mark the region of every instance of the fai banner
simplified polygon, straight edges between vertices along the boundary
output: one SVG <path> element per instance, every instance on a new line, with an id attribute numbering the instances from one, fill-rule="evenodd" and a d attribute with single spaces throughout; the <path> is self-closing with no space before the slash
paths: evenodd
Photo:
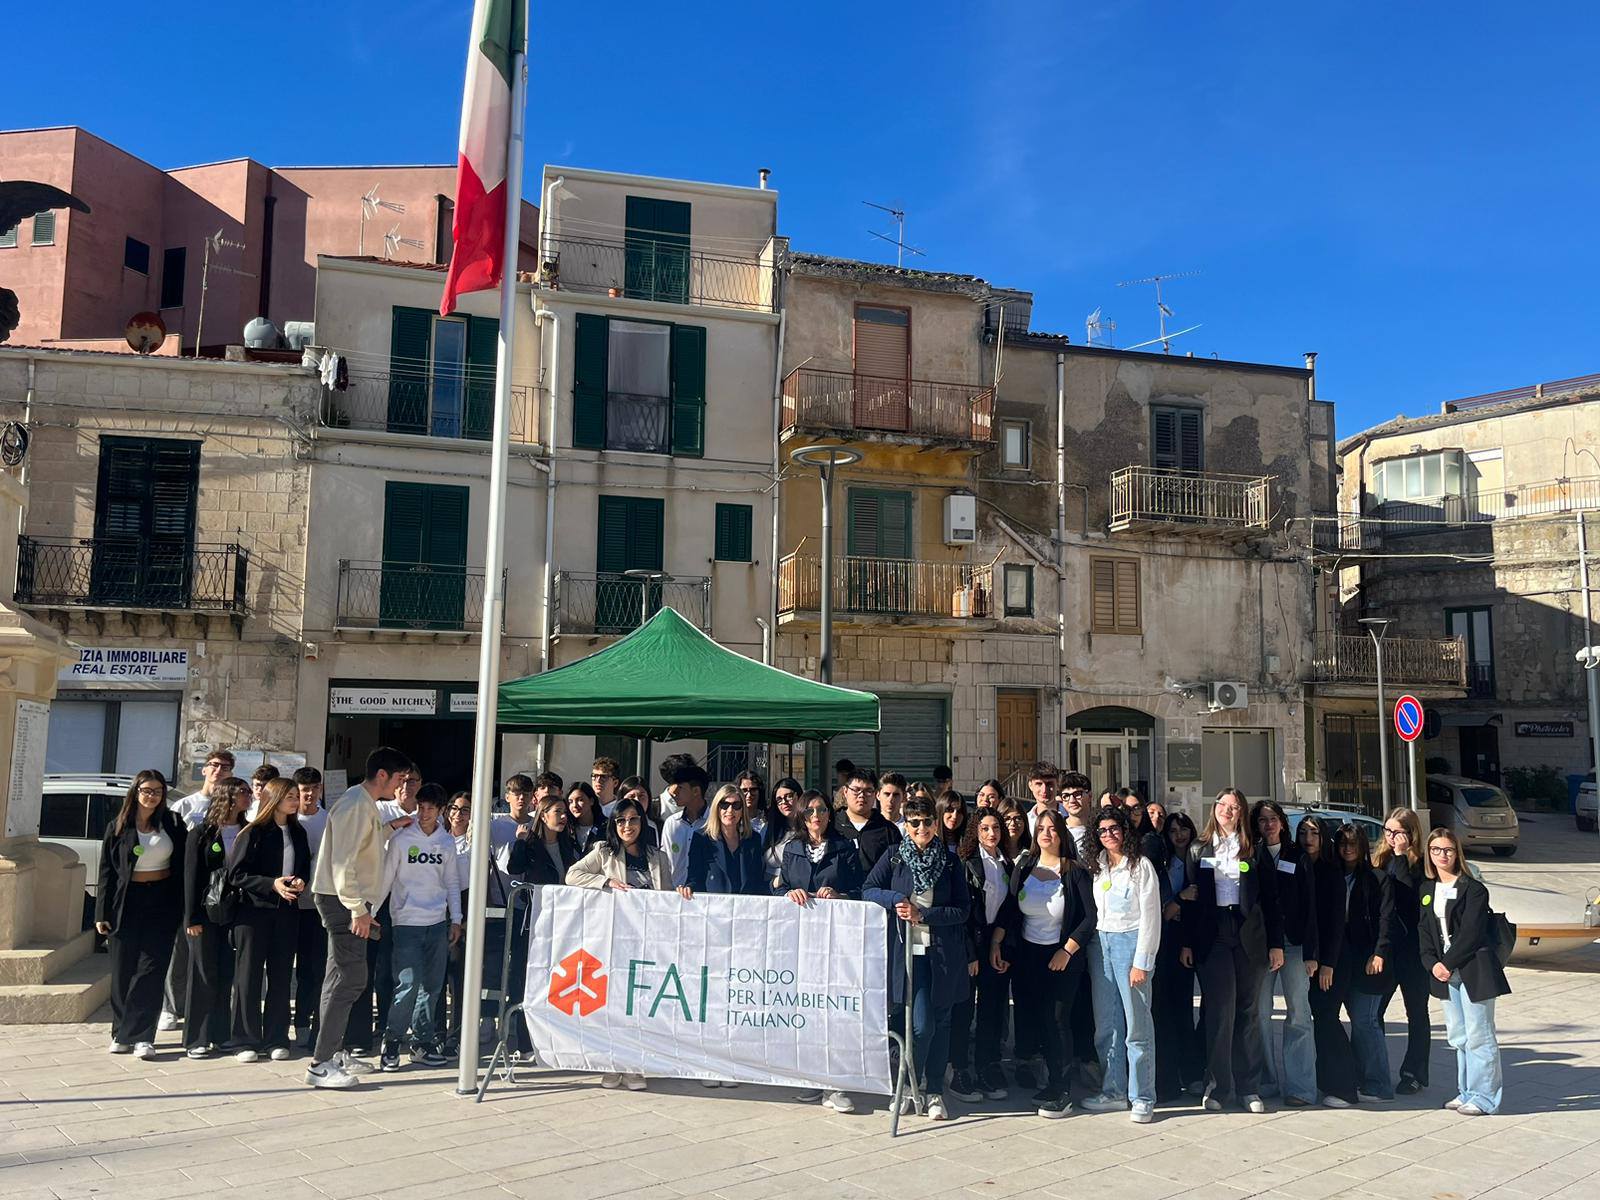
<path id="1" fill-rule="evenodd" d="M 719 1080 L 888 1094 L 892 1091 L 886 1036 L 886 912 L 877 905 L 842 900 L 818 901 L 803 908 L 781 898 L 703 895 L 686 902 L 674 892 L 632 890 L 622 893 L 562 887 L 536 888 L 523 1012 L 535 1047 L 544 1064 L 563 1069 Z"/>

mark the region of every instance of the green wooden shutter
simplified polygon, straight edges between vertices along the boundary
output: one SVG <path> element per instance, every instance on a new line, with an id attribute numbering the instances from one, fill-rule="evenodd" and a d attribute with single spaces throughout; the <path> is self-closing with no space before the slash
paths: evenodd
<path id="1" fill-rule="evenodd" d="M 96 603 L 144 607 L 187 607 L 189 601 L 198 485 L 200 443 L 181 440 L 103 437 L 101 443 L 91 570 L 91 593 Z"/>
<path id="2" fill-rule="evenodd" d="M 674 326 L 672 332 L 672 384 L 673 388 L 672 453 L 677 456 L 703 457 L 705 452 L 706 352 L 706 330 L 697 326 Z"/>
<path id="3" fill-rule="evenodd" d="M 385 488 L 383 555 L 380 577 L 380 625 L 459 630 L 464 620 L 469 489 L 461 486 L 388 481 Z"/>
<path id="4" fill-rule="evenodd" d="M 434 565 L 465 566 L 467 557 L 469 491 L 468 487 L 449 485 L 420 485 L 426 488 L 426 515 L 423 534 L 423 561 Z"/>
<path id="5" fill-rule="evenodd" d="M 1151 409 L 1152 431 L 1152 467 L 1171 470 L 1198 471 L 1203 468 L 1203 412 L 1196 408 L 1170 407 L 1156 407 Z"/>
<path id="6" fill-rule="evenodd" d="M 715 540 L 714 559 L 722 561 L 751 562 L 752 558 L 753 507 L 749 505 L 717 503 L 715 511 Z"/>
<path id="7" fill-rule="evenodd" d="M 689 260 L 691 204 L 627 195 L 625 199 L 625 221 L 626 227 L 624 292 L 630 298 L 679 303 L 687 303 L 689 288 Z"/>
<path id="8" fill-rule="evenodd" d="M 1178 444 L 1180 469 L 1187 471 L 1200 471 L 1203 467 L 1203 429 L 1202 412 L 1197 409 L 1181 409 L 1178 415 Z"/>
<path id="9" fill-rule="evenodd" d="M 599 496 L 595 627 L 597 632 L 616 633 L 636 628 L 647 605 L 651 614 L 660 608 L 661 584 L 651 584 L 649 598 L 640 594 L 645 582 L 621 578 L 622 572 L 634 569 L 661 571 L 664 560 L 664 501 L 655 498 Z"/>
<path id="10" fill-rule="evenodd" d="M 630 498 L 601 495 L 599 499 L 597 562 L 597 571 L 604 573 L 619 573 L 628 568 L 628 518 Z"/>
<path id="11" fill-rule="evenodd" d="M 468 320 L 467 353 L 463 437 L 487 441 L 492 435 L 499 324 L 498 318 L 470 316 Z"/>
<path id="12" fill-rule="evenodd" d="M 605 418 L 607 387 L 608 321 L 607 317 L 580 313 L 577 317 L 575 336 L 575 355 L 573 391 L 573 445 L 578 448 L 603 449 L 605 442 Z"/>
<path id="13" fill-rule="evenodd" d="M 387 423 L 389 432 L 426 433 L 428 428 L 429 400 L 429 367 L 432 314 L 429 310 L 398 306 L 392 308 L 390 366 Z"/>

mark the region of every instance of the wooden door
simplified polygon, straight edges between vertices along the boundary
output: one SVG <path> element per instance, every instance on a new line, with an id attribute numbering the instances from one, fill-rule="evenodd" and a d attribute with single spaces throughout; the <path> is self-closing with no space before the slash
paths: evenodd
<path id="1" fill-rule="evenodd" d="M 1038 701 L 1036 693 L 999 691 L 996 698 L 997 712 L 997 775 L 1002 781 L 1007 780 L 1017 771 L 1028 768 L 1039 758 L 1037 738 L 1038 714 Z"/>
<path id="2" fill-rule="evenodd" d="M 856 305 L 854 317 L 854 354 L 855 384 L 854 424 L 860 428 L 902 432 L 909 428 L 910 339 L 910 309 L 863 305 Z"/>

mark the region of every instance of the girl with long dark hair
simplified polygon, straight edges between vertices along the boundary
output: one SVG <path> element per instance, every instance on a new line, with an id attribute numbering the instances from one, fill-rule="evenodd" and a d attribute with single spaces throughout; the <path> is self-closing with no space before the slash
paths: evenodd
<path id="1" fill-rule="evenodd" d="M 772 798 L 765 815 L 765 823 L 761 836 L 765 867 L 775 890 L 779 889 L 784 847 L 797 833 L 802 812 L 810 803 L 812 793 L 806 792 L 796 780 L 785 776 L 774 785 Z M 826 797 L 817 791 L 816 795 L 826 804 Z"/>
<path id="2" fill-rule="evenodd" d="M 953 789 L 941 795 L 935 803 L 940 838 L 952 852 L 958 852 L 964 838 L 969 818 L 969 811 L 964 797 Z"/>
<path id="3" fill-rule="evenodd" d="M 1409 808 L 1397 807 L 1386 816 L 1383 831 L 1384 844 L 1377 849 L 1373 867 L 1389 876 L 1393 892 L 1396 919 L 1390 987 L 1382 1002 L 1385 1013 L 1397 988 L 1402 994 L 1407 1026 L 1406 1047 L 1399 1070 L 1396 1094 L 1412 1095 L 1428 1087 L 1431 1044 L 1431 1022 L 1429 1009 L 1430 979 L 1420 957 L 1419 932 L 1421 923 L 1420 896 L 1425 880 L 1423 833 L 1418 815 Z"/>
<path id="4" fill-rule="evenodd" d="M 961 1100 L 1004 1099 L 1008 1092 L 1001 1064 L 1001 1048 L 1011 992 L 1011 977 L 994 971 L 988 951 L 1016 861 L 1005 853 L 1003 824 L 999 813 L 992 807 L 979 806 L 973 812 L 957 856 L 964 868 L 971 900 L 968 928 L 970 958 L 967 969 L 976 989 L 953 1009 L 951 1030 L 952 1095 Z M 974 1015 L 976 1019 L 976 1039 L 972 1038 Z"/>
<path id="5" fill-rule="evenodd" d="M 1275 801 L 1261 800 L 1252 808 L 1251 825 L 1273 861 L 1284 931 L 1284 968 L 1263 975 L 1257 1002 L 1257 1021 L 1263 1045 L 1263 1095 L 1279 1095 L 1290 1107 L 1303 1107 L 1316 1102 L 1315 1045 L 1309 995 L 1310 981 L 1319 968 L 1320 949 L 1314 863 L 1291 838 L 1286 813 Z M 1285 1001 L 1281 1053 L 1273 1029 L 1273 995 L 1280 987 Z"/>
<path id="6" fill-rule="evenodd" d="M 1363 827 L 1349 822 L 1339 829 L 1334 844 L 1337 860 L 1342 868 L 1346 902 L 1346 918 L 1342 952 L 1335 970 L 1335 993 L 1350 1017 L 1349 1043 L 1340 1044 L 1343 1035 L 1329 1040 L 1328 1053 L 1345 1068 L 1345 1078 L 1334 1077 L 1339 1085 L 1329 1090 L 1346 1102 L 1387 1103 L 1394 1097 L 1383 1027 L 1383 1002 L 1391 986 L 1396 923 L 1393 878 L 1372 868 L 1370 847 Z M 1339 1028 L 1335 1020 L 1327 1032 Z M 1319 1044 L 1319 1062 L 1324 1052 Z"/>
<path id="7" fill-rule="evenodd" d="M 229 884 L 239 892 L 239 905 L 232 936 L 235 952 L 231 1044 L 240 1062 L 254 1062 L 265 1051 L 274 1060 L 288 1059 L 292 961 L 298 933 L 297 906 L 310 868 L 309 843 L 298 822 L 298 792 L 291 779 L 277 778 L 267 781 L 259 791 L 256 816 L 239 835 L 228 876 Z"/>
<path id="8" fill-rule="evenodd" d="M 1174 1101 L 1186 1090 L 1201 1091 L 1204 1072 L 1204 1043 L 1197 1030 L 1195 1006 L 1195 971 L 1180 961 L 1184 915 L 1197 898 L 1194 864 L 1189 853 L 1199 834 L 1188 814 L 1177 810 L 1162 820 L 1163 871 L 1167 879 L 1167 896 L 1162 908 L 1162 932 L 1154 978 L 1153 999 L 1156 1051 L 1155 1057 L 1157 1100 Z"/>
<path id="9" fill-rule="evenodd" d="M 234 958 L 231 939 L 232 921 L 220 922 L 206 909 L 206 897 L 215 890 L 219 905 L 229 904 L 221 885 L 213 886 L 219 874 L 226 880 L 228 861 L 253 796 L 250 784 L 232 776 L 213 784 L 210 803 L 197 828 L 188 833 L 184 857 L 184 923 L 189 945 L 183 1044 L 188 1058 L 207 1059 L 229 1042 Z"/>

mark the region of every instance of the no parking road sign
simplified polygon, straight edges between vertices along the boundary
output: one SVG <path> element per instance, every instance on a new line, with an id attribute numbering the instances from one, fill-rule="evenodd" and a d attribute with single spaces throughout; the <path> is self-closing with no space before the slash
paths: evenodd
<path id="1" fill-rule="evenodd" d="M 1393 719 L 1396 732 L 1401 739 L 1408 743 L 1414 742 L 1422 733 L 1424 721 L 1423 709 L 1419 701 L 1413 696 L 1407 694 L 1401 696 L 1395 703 Z"/>

